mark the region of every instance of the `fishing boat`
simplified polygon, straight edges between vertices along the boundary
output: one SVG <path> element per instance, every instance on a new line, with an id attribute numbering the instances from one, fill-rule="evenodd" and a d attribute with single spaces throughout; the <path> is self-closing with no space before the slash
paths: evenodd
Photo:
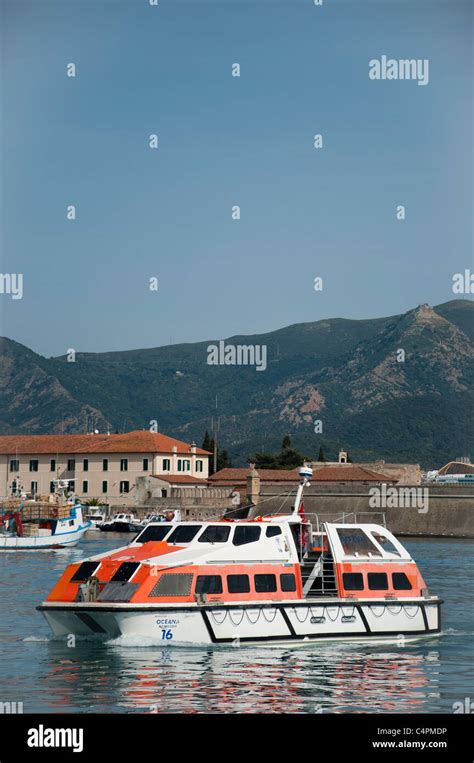
<path id="1" fill-rule="evenodd" d="M 323 523 L 314 527 L 304 513 L 303 492 L 312 472 L 305 467 L 291 513 L 236 520 L 161 522 L 150 522 L 129 545 L 70 565 L 39 608 L 56 635 L 96 636 L 103 638 L 126 636 L 153 638 L 165 645 L 201 645 L 253 643 L 301 643 L 330 639 L 377 640 L 422 637 L 440 632 L 440 598 L 431 594 L 412 556 L 383 525 L 368 523 Z"/>
<path id="2" fill-rule="evenodd" d="M 48 502 L 32 501 L 24 501 L 20 505 L 4 508 L 0 515 L 0 550 L 33 550 L 62 548 L 76 545 L 92 525 L 83 516 L 82 505 L 69 503 L 63 506 Z"/>

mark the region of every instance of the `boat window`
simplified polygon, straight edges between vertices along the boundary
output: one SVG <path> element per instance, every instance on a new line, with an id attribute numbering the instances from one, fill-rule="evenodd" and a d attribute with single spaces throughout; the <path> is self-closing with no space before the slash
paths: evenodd
<path id="1" fill-rule="evenodd" d="M 362 573 L 343 573 L 343 586 L 346 591 L 357 590 L 364 590 L 364 584 L 363 577 Z"/>
<path id="2" fill-rule="evenodd" d="M 238 526 L 235 530 L 233 540 L 233 545 L 238 546 L 247 544 L 255 542 L 259 540 L 261 531 L 261 527 L 249 526 Z"/>
<path id="3" fill-rule="evenodd" d="M 382 554 L 364 531 L 359 528 L 337 528 L 337 532 L 345 554 L 349 555 L 372 556 L 377 556 L 381 558 Z"/>
<path id="4" fill-rule="evenodd" d="M 277 526 L 268 526 L 266 530 L 266 537 L 272 537 L 277 536 L 282 534 L 282 532 L 281 527 Z"/>
<path id="5" fill-rule="evenodd" d="M 248 575 L 227 575 L 227 585 L 229 593 L 250 593 L 250 583 Z"/>
<path id="6" fill-rule="evenodd" d="M 274 592 L 277 590 L 276 577 L 274 574 L 256 574 L 255 577 L 255 589 L 257 593 Z"/>
<path id="7" fill-rule="evenodd" d="M 157 582 L 148 595 L 150 597 L 169 597 L 190 596 L 193 579 L 193 574 L 189 573 L 166 573 L 161 575 Z"/>
<path id="8" fill-rule="evenodd" d="M 86 580 L 93 575 L 100 565 L 100 562 L 94 561 L 86 561 L 81 564 L 74 574 L 70 581 L 71 582 L 82 582 Z"/>
<path id="9" fill-rule="evenodd" d="M 202 527 L 202 525 L 192 525 L 185 524 L 177 526 L 168 539 L 168 543 L 187 543 L 191 542 L 198 532 Z"/>
<path id="10" fill-rule="evenodd" d="M 391 540 L 387 537 L 379 532 L 372 531 L 371 534 L 383 549 L 384 551 L 400 556 L 400 553 Z"/>
<path id="11" fill-rule="evenodd" d="M 369 590 L 388 590 L 388 579 L 386 573 L 372 573 L 368 572 L 368 584 Z"/>
<path id="12" fill-rule="evenodd" d="M 126 562 L 121 564 L 112 577 L 110 582 L 125 582 L 129 580 L 140 565 L 139 563 L 130 562 Z"/>
<path id="13" fill-rule="evenodd" d="M 215 575 L 201 575 L 197 577 L 195 592 L 197 594 L 219 594 L 223 592 L 222 584 L 222 580 L 221 576 Z"/>
<path id="14" fill-rule="evenodd" d="M 282 592 L 296 592 L 296 582 L 295 575 L 291 573 L 284 573 L 280 575 L 280 584 Z"/>
<path id="15" fill-rule="evenodd" d="M 149 541 L 162 541 L 165 537 L 172 529 L 172 525 L 168 524 L 161 524 L 159 525 L 152 525 L 147 527 L 136 537 L 135 542 L 141 543 L 145 543 Z"/>
<path id="16" fill-rule="evenodd" d="M 198 542 L 217 543 L 224 543 L 228 540 L 231 528 L 228 526 L 214 525 L 210 525 L 204 529 L 203 533 L 199 536 Z"/>
<path id="17" fill-rule="evenodd" d="M 411 590 L 412 586 L 410 581 L 405 573 L 401 572 L 392 574 L 392 581 L 394 590 Z"/>

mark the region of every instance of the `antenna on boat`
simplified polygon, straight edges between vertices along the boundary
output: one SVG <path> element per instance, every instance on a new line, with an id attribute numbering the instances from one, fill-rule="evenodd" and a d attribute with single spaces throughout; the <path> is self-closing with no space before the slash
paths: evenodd
<path id="1" fill-rule="evenodd" d="M 294 505 L 293 504 L 292 514 L 297 514 L 300 508 L 303 492 L 305 487 L 310 484 L 309 481 L 313 474 L 313 471 L 311 467 L 305 465 L 299 468 L 299 473 L 301 477 L 301 481 L 298 487 Z"/>

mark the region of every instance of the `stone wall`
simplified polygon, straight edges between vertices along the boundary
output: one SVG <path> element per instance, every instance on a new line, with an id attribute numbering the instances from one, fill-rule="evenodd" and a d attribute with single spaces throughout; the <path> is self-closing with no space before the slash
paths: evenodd
<path id="1" fill-rule="evenodd" d="M 314 484 L 305 489 L 304 498 L 305 512 L 316 525 L 316 515 L 320 521 L 370 521 L 380 524 L 384 513 L 387 526 L 395 533 L 401 535 L 447 536 L 463 538 L 474 538 L 474 488 L 470 486 L 453 486 L 449 485 L 425 486 L 428 492 L 428 511 L 424 514 L 416 508 L 372 508 L 369 503 L 369 486 L 364 484 L 354 485 L 336 483 Z M 293 487 L 261 485 L 259 506 L 254 513 L 289 513 L 297 490 Z M 286 498 L 283 508 L 281 503 Z M 357 513 L 357 520 L 353 518 Z"/>

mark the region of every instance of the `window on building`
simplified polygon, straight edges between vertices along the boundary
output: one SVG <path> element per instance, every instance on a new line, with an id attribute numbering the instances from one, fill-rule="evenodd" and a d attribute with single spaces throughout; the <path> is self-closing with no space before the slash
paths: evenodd
<path id="1" fill-rule="evenodd" d="M 75 471 L 75 459 L 68 459 L 67 464 L 67 471 Z"/>
<path id="2" fill-rule="evenodd" d="M 202 527 L 202 525 L 190 525 L 184 524 L 177 527 L 170 536 L 167 540 L 168 543 L 187 543 L 191 542 L 198 532 Z"/>
<path id="3" fill-rule="evenodd" d="M 266 537 L 272 537 L 277 536 L 282 534 L 282 532 L 281 527 L 277 526 L 270 526 L 266 528 Z"/>
<path id="4" fill-rule="evenodd" d="M 368 578 L 368 584 L 369 590 L 388 590 L 388 579 L 386 573 L 379 573 L 369 572 L 367 576 Z"/>
<path id="5" fill-rule="evenodd" d="M 87 494 L 88 492 L 88 481 L 83 481 L 82 484 L 82 492 L 83 494 Z"/>
<path id="6" fill-rule="evenodd" d="M 206 528 L 200 536 L 197 542 L 216 543 L 224 543 L 228 540 L 230 533 L 230 526 L 215 525 L 211 525 Z"/>
<path id="7" fill-rule="evenodd" d="M 343 586 L 346 591 L 364 590 L 364 584 L 363 577 L 362 573 L 343 573 Z"/>
<path id="8" fill-rule="evenodd" d="M 237 526 L 234 533 L 233 541 L 233 545 L 238 546 L 258 541 L 260 537 L 261 529 L 260 527 L 252 526 Z"/>
<path id="9" fill-rule="evenodd" d="M 36 481 L 32 481 L 31 484 L 30 488 L 30 492 L 34 495 L 36 495 L 38 490 L 38 484 Z"/>
<path id="10" fill-rule="evenodd" d="M 147 472 L 149 468 L 149 459 L 147 458 L 143 458 L 143 471 Z"/>
<path id="11" fill-rule="evenodd" d="M 18 472 L 20 467 L 20 463 L 18 459 L 12 459 L 10 462 L 10 472 Z"/>
<path id="12" fill-rule="evenodd" d="M 75 484 L 74 480 L 69 480 L 68 482 L 68 486 L 67 488 L 68 492 L 73 493 L 75 489 Z"/>
<path id="13" fill-rule="evenodd" d="M 89 460 L 87 459 L 83 459 L 83 471 L 86 472 L 89 470 Z"/>
<path id="14" fill-rule="evenodd" d="M 30 460 L 29 465 L 29 471 L 32 472 L 37 472 L 38 470 L 38 464 L 39 464 L 38 460 Z"/>
<path id="15" fill-rule="evenodd" d="M 120 471 L 128 471 L 128 458 L 124 458 L 120 460 Z"/>
<path id="16" fill-rule="evenodd" d="M 171 467 L 171 460 L 167 458 L 165 459 L 163 459 L 163 471 L 170 471 Z"/>
<path id="17" fill-rule="evenodd" d="M 280 575 L 280 584 L 282 592 L 296 592 L 296 581 L 294 573 L 284 573 Z"/>
<path id="18" fill-rule="evenodd" d="M 50 470 L 51 472 L 55 472 L 56 470 L 56 461 L 55 459 L 51 459 L 50 462 Z"/>
<path id="19" fill-rule="evenodd" d="M 120 493 L 122 494 L 129 493 L 129 481 L 120 481 Z"/>
<path id="20" fill-rule="evenodd" d="M 178 459 L 178 472 L 184 471 L 190 471 L 190 460 L 186 459 Z"/>
<path id="21" fill-rule="evenodd" d="M 50 481 L 49 491 L 51 495 L 55 493 L 55 485 L 54 481 Z"/>
<path id="22" fill-rule="evenodd" d="M 361 528 L 356 527 L 354 528 L 338 528 L 337 532 L 345 554 L 349 555 L 370 556 L 377 556 L 381 558 L 382 554 L 368 536 Z"/>
<path id="23" fill-rule="evenodd" d="M 257 593 L 268 593 L 277 591 L 276 577 L 274 574 L 256 574 L 255 577 L 255 589 Z"/>
<path id="24" fill-rule="evenodd" d="M 406 574 L 402 572 L 392 573 L 392 582 L 394 590 L 412 590 L 412 585 Z"/>
<path id="25" fill-rule="evenodd" d="M 221 594 L 223 591 L 222 584 L 222 580 L 221 576 L 217 575 L 201 575 L 197 577 L 195 591 L 196 594 Z"/>
<path id="26" fill-rule="evenodd" d="M 196 472 L 203 472 L 203 461 L 201 460 L 196 460 Z"/>
<path id="27" fill-rule="evenodd" d="M 102 481 L 102 493 L 105 494 L 108 492 L 108 482 L 106 481 Z"/>
<path id="28" fill-rule="evenodd" d="M 102 464 L 103 462 L 103 467 L 102 465 L 103 471 L 108 471 L 108 459 L 106 458 L 104 458 Z"/>
<path id="29" fill-rule="evenodd" d="M 227 587 L 229 593 L 250 593 L 250 581 L 248 575 L 227 575 Z"/>

